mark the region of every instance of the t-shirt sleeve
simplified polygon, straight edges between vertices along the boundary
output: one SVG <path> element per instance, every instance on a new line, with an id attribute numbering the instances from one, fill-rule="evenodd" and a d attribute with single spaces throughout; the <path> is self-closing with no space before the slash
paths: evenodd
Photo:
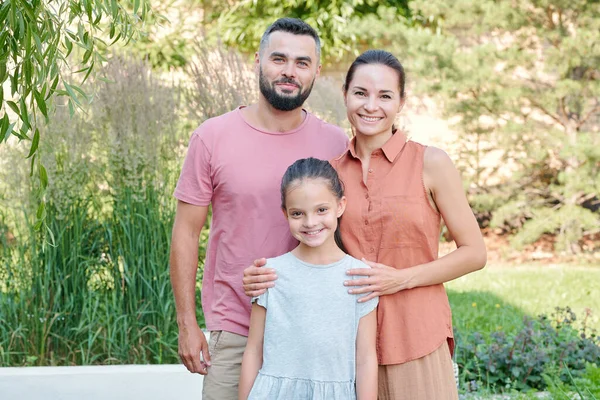
<path id="1" fill-rule="evenodd" d="M 210 204 L 213 193 L 213 188 L 211 176 L 211 155 L 199 134 L 200 128 L 192 135 L 189 143 L 188 150 L 174 194 L 177 199 L 198 206 L 206 206 Z"/>
<path id="2" fill-rule="evenodd" d="M 340 154 L 345 150 L 346 150 L 349 144 L 349 138 L 345 131 L 344 130 L 340 128 L 341 134 L 341 149 Z"/>
<path id="3" fill-rule="evenodd" d="M 347 150 L 349 144 L 349 140 L 348 136 L 343 129 L 339 127 L 335 127 L 333 133 L 336 139 L 335 142 L 335 148 L 332 158 L 336 158 L 346 150 Z"/>

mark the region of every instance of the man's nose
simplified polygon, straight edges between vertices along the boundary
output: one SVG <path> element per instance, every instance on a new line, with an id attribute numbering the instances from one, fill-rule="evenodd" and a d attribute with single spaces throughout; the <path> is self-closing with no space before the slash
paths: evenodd
<path id="1" fill-rule="evenodd" d="M 294 63 L 292 62 L 287 62 L 281 74 L 289 78 L 295 78 L 296 76 L 296 67 Z"/>

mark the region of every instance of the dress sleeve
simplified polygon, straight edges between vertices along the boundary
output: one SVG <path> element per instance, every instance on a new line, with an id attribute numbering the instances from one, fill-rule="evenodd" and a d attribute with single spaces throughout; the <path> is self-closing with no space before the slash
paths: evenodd
<path id="1" fill-rule="evenodd" d="M 364 317 L 376 308 L 378 304 L 378 296 L 366 302 L 358 303 L 357 301 L 357 305 L 358 317 L 360 318 Z M 362 262 L 363 261 L 355 260 L 359 265 L 352 266 L 355 268 L 371 268 L 367 264 Z M 364 293 L 356 295 L 357 299 L 368 295 L 373 292 L 367 292 L 369 293 Z M 359 279 L 365 277 L 357 275 L 352 277 L 352 279 Z M 356 288 L 361 287 L 360 285 Z"/>
<path id="2" fill-rule="evenodd" d="M 268 302 L 270 289 L 267 289 L 267 291 L 259 296 L 257 296 L 253 297 L 251 301 L 253 303 L 257 302 L 256 303 L 266 309 L 268 308 Z M 274 260 L 269 258 L 266 261 L 265 267 L 273 268 L 277 269 L 276 264 Z"/>
<path id="3" fill-rule="evenodd" d="M 259 305 L 265 308 L 266 310 L 268 307 L 268 297 L 269 291 L 267 288 L 267 291 L 259 296 L 253 297 L 252 299 L 252 303 L 256 302 Z"/>
<path id="4" fill-rule="evenodd" d="M 358 305 L 358 310 L 359 318 L 361 318 L 365 316 L 375 309 L 377 307 L 378 303 L 378 297 L 374 297 L 376 298 L 371 299 L 366 302 L 361 303 L 357 303 Z M 362 294 L 362 296 L 368 295 L 368 293 L 366 294 Z"/>

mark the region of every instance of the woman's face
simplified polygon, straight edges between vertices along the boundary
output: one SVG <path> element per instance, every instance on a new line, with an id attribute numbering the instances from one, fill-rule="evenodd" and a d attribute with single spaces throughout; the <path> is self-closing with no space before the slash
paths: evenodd
<path id="1" fill-rule="evenodd" d="M 393 123 L 403 104 L 403 99 L 400 98 L 399 86 L 399 75 L 394 69 L 380 64 L 368 64 L 358 67 L 345 93 L 345 102 L 347 109 L 347 116 L 357 135 L 373 136 L 384 135 L 391 135 Z"/>

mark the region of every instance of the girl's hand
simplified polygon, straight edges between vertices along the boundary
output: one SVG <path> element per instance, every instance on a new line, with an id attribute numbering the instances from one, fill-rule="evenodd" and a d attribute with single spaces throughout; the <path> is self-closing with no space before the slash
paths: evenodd
<path id="1" fill-rule="evenodd" d="M 399 270 L 383 264 L 368 261 L 363 258 L 362 261 L 371 267 L 370 269 L 365 268 L 348 270 L 346 275 L 360 275 L 366 277 L 353 280 L 344 281 L 344 286 L 363 286 L 359 288 L 350 289 L 348 293 L 355 294 L 371 293 L 358 299 L 359 302 L 364 302 L 378 296 L 392 294 L 405 289 L 409 289 L 409 276 L 406 270 Z"/>

